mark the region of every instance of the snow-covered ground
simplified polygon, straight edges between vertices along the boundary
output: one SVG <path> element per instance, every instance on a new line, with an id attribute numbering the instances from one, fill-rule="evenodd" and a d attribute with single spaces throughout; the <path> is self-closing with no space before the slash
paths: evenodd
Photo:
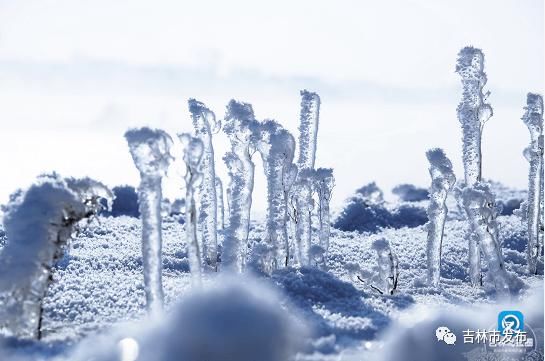
<path id="1" fill-rule="evenodd" d="M 326 269 L 308 268 L 289 268 L 278 271 L 271 276 L 254 275 L 255 281 L 245 279 L 242 283 L 258 284 L 273 291 L 270 302 L 285 309 L 300 330 L 301 341 L 298 345 L 297 360 L 360 360 L 364 359 L 419 360 L 435 359 L 433 354 L 442 354 L 441 360 L 465 358 L 460 352 L 471 352 L 472 348 L 461 343 L 462 330 L 474 326 L 484 328 L 497 322 L 497 312 L 508 307 L 524 310 L 527 322 L 539 336 L 541 356 L 543 352 L 543 275 L 527 276 L 525 255 L 526 235 L 525 226 L 517 215 L 499 216 L 500 232 L 506 268 L 522 279 L 526 286 L 511 301 L 499 301 L 486 276 L 483 288 L 474 288 L 468 283 L 467 244 L 464 237 L 466 222 L 460 219 L 454 204 L 450 203 L 451 212 L 445 228 L 440 291 L 426 286 L 426 227 L 387 229 L 374 233 L 344 232 L 333 228 Z M 143 287 L 140 219 L 130 217 L 107 217 L 99 216 L 73 238 L 69 252 L 57 266 L 45 303 L 42 341 L 37 343 L 9 338 L 0 340 L 0 360 L 17 360 L 17 354 L 24 360 L 126 360 L 117 355 L 116 342 L 135 331 L 149 343 L 158 337 L 154 332 L 155 322 L 145 320 L 145 297 Z M 184 226 L 171 217 L 163 221 L 163 281 L 167 314 L 180 307 L 187 309 L 196 296 L 192 289 L 184 236 Z M 376 255 L 370 244 L 379 238 L 386 238 L 399 259 L 399 283 L 395 295 L 382 295 L 373 289 L 369 277 L 376 265 Z M 447 346 L 436 343 L 434 332 L 441 320 L 449 324 L 442 326 L 459 327 L 458 344 L 447 351 L 435 348 Z M 265 232 L 263 224 L 253 222 L 250 240 L 259 241 Z M 196 325 L 187 324 L 176 329 L 181 344 Z M 216 281 L 217 274 L 206 273 L 204 289 Z M 137 322 L 129 328 L 118 326 L 125 322 Z M 254 327 L 272 327 L 266 323 L 257 322 Z M 220 325 L 227 320 L 219 319 L 214 321 Z M 175 305 L 186 300 L 185 307 Z M 5 233 L 0 230 L 0 235 L 5 242 Z M 172 360 L 187 360 L 181 356 Z M 475 353 L 479 346 L 472 344 Z M 157 360 L 171 360 L 157 356 Z"/>

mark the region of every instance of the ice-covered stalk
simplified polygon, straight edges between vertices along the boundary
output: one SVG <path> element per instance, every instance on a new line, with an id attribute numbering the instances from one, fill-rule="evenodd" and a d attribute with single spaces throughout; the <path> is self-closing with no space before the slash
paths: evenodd
<path id="1" fill-rule="evenodd" d="M 399 275 L 399 268 L 397 255 L 392 250 L 389 243 L 386 239 L 378 239 L 373 242 L 372 247 L 377 253 L 377 261 L 380 284 L 379 287 L 382 293 L 386 293 L 390 295 L 394 294 L 397 287 Z"/>
<path id="2" fill-rule="evenodd" d="M 528 197 L 527 205 L 528 209 L 527 219 L 528 221 L 528 236 L 527 257 L 528 269 L 530 273 L 537 274 L 537 264 L 543 248 L 543 241 L 540 236 L 541 228 L 543 224 L 541 210 L 541 206 L 543 194 L 542 184 L 543 180 L 543 101 L 542 95 L 530 93 L 527 96 L 527 105 L 522 119 L 528 128 L 530 133 L 531 141 L 529 146 L 525 151 L 530 164 L 529 176 Z"/>
<path id="3" fill-rule="evenodd" d="M 266 120 L 260 126 L 260 138 L 257 142 L 257 148 L 262 158 L 264 170 L 267 182 L 267 204 L 266 226 L 267 228 L 266 239 L 273 252 L 272 265 L 265 267 L 271 270 L 287 266 L 289 255 L 288 237 L 287 228 L 287 205 L 283 185 L 285 169 L 291 165 L 293 161 L 295 149 L 295 141 L 292 135 L 279 124 L 272 120 Z"/>
<path id="4" fill-rule="evenodd" d="M 8 241 L 0 253 L 0 329 L 11 335 L 22 338 L 40 339 L 42 335 L 43 303 L 48 289 L 53 280 L 53 269 L 56 263 L 63 258 L 71 237 L 80 220 L 91 217 L 101 209 L 100 198 L 105 199 L 110 206 L 114 194 L 102 184 L 88 178 L 65 180 L 55 174 L 39 177 L 38 182 L 25 191 L 14 194 L 6 206 L 3 222 Z"/>
<path id="5" fill-rule="evenodd" d="M 296 165 L 292 163 L 293 164 L 286 164 L 283 171 L 282 180 L 282 185 L 284 196 L 284 202 L 286 206 L 286 212 L 285 216 L 286 222 L 286 226 L 288 230 L 288 264 L 290 264 L 290 260 L 295 260 L 295 246 L 297 217 L 294 193 L 294 185 L 296 181 L 298 173 L 298 169 Z"/>
<path id="6" fill-rule="evenodd" d="M 201 161 L 202 181 L 200 185 L 199 200 L 199 224 L 201 225 L 202 239 L 202 253 L 204 262 L 217 272 L 217 259 L 218 255 L 217 240 L 217 206 L 216 183 L 214 157 L 214 153 L 212 141 L 212 134 L 218 131 L 222 123 L 216 121 L 215 114 L 211 111 L 202 103 L 194 99 L 190 99 L 188 102 L 196 137 L 202 141 L 203 147 L 203 153 Z"/>
<path id="7" fill-rule="evenodd" d="M 254 183 L 254 164 L 251 158 L 255 150 L 256 129 L 257 125 L 251 105 L 232 100 L 228 105 L 223 129 L 229 138 L 232 150 L 225 155 L 224 160 L 229 170 L 230 179 L 228 196 L 229 208 L 229 222 L 224 237 L 222 256 L 222 266 L 233 271 L 242 272 L 245 268 L 247 245 L 250 223 L 250 216 Z"/>
<path id="8" fill-rule="evenodd" d="M 479 182 L 477 185 L 464 188 L 461 194 L 464 208 L 468 216 L 471 226 L 471 230 L 478 236 L 481 249 L 488 265 L 488 272 L 494 283 L 496 291 L 500 294 L 509 294 L 510 290 L 509 277 L 504 267 L 503 258 L 498 238 L 498 226 L 496 221 L 496 217 L 498 212 L 495 206 L 495 199 L 488 186 L 488 185 Z"/>
<path id="9" fill-rule="evenodd" d="M 320 245 L 326 255 L 329 248 L 330 222 L 330 203 L 335 182 L 333 174 L 333 169 L 329 168 L 318 168 L 315 173 L 315 190 L 318 196 L 318 208 L 319 230 L 319 237 Z"/>
<path id="10" fill-rule="evenodd" d="M 489 92 L 483 94 L 483 88 L 486 84 L 487 78 L 484 69 L 484 55 L 481 50 L 471 47 L 465 47 L 459 52 L 456 67 L 456 71 L 461 77 L 463 91 L 461 101 L 457 109 L 458 118 L 462 128 L 462 137 L 463 161 L 465 176 L 465 185 L 469 187 L 476 185 L 482 179 L 482 158 L 481 145 L 482 133 L 484 125 L 493 114 L 492 107 L 486 102 Z M 480 285 L 481 279 L 480 253 L 476 236 L 469 235 L 469 253 L 470 279 L 473 285 Z"/>
<path id="11" fill-rule="evenodd" d="M 312 217 L 311 217 L 313 208 L 312 187 L 312 181 L 306 174 L 308 171 L 301 172 L 298 180 L 294 187 L 297 218 L 295 239 L 296 245 L 296 257 L 297 263 L 301 266 L 309 266 L 311 263 L 311 256 L 310 252 L 312 237 Z"/>
<path id="12" fill-rule="evenodd" d="M 305 90 L 301 90 L 301 107 L 299 131 L 299 150 L 298 167 L 300 170 L 307 169 L 313 169 L 315 164 L 319 120 L 320 98 L 318 94 Z"/>
<path id="13" fill-rule="evenodd" d="M 204 177 L 201 171 L 201 163 L 205 148 L 200 138 L 194 137 L 187 133 L 181 133 L 179 138 L 183 146 L 183 159 L 186 166 L 186 170 L 184 178 L 186 186 L 186 196 L 185 200 L 186 208 L 185 221 L 186 241 L 189 263 L 193 284 L 197 286 L 201 284 L 202 270 L 201 271 L 202 257 L 197 236 L 197 209 L 195 199 L 195 193 L 197 189 L 202 183 Z"/>
<path id="14" fill-rule="evenodd" d="M 217 218 L 218 226 L 217 228 L 222 231 L 225 227 L 225 212 L 224 205 L 223 188 L 223 184 L 220 178 L 216 176 L 215 183 L 217 202 Z"/>
<path id="15" fill-rule="evenodd" d="M 138 190 L 139 207 L 142 223 L 142 244 L 144 279 L 144 286 L 148 311 L 152 313 L 160 311 L 163 305 L 162 272 L 162 231 L 161 224 L 162 178 L 166 173 L 171 160 L 170 149 L 172 145 L 172 139 L 167 133 L 161 130 L 144 127 L 139 129 L 133 129 L 126 132 L 125 137 L 128 143 L 133 160 L 140 174 L 141 181 Z"/>
<path id="16" fill-rule="evenodd" d="M 445 222 L 448 210 L 445 203 L 448 194 L 454 185 L 456 180 L 452 167 L 452 163 L 447 157 L 442 149 L 436 148 L 427 151 L 426 155 L 430 165 L 429 171 L 432 181 L 430 189 L 430 202 L 427 211 L 429 221 L 427 225 L 428 234 L 427 237 L 427 254 L 428 282 L 431 286 L 438 287 L 440 280 L 441 258 L 443 236 Z"/>

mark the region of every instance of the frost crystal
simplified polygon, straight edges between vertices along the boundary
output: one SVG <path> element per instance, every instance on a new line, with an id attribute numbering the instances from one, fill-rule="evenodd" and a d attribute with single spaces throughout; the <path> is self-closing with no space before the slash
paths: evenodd
<path id="1" fill-rule="evenodd" d="M 427 251 L 428 283 L 433 286 L 438 287 L 440 279 L 441 259 L 442 242 L 446 217 L 448 210 L 445 204 L 448 193 L 455 183 L 456 179 L 452 169 L 452 163 L 446 156 L 442 149 L 436 148 L 428 151 L 426 155 L 430 164 L 429 170 L 432 181 L 430 192 L 430 202 L 427 210 L 429 221 L 427 226 L 428 230 L 427 243 L 428 241 Z"/>
<path id="2" fill-rule="evenodd" d="M 5 208 L 4 225 L 8 240 L 0 255 L 0 330 L 4 333 L 25 338 L 41 338 L 42 305 L 49 286 L 53 279 L 53 267 L 64 255 L 70 239 L 80 220 L 93 216 L 102 208 L 100 200 L 105 199 L 110 205 L 113 197 L 110 190 L 101 183 L 88 178 L 80 179 L 63 179 L 55 174 L 39 177 L 38 182 L 27 190 L 12 197 L 9 204 Z"/>
<path id="3" fill-rule="evenodd" d="M 397 286 L 399 275 L 399 268 L 397 255 L 392 250 L 389 243 L 386 239 L 379 239 L 374 241 L 372 247 L 377 253 L 377 259 L 379 278 L 380 283 L 379 287 L 382 293 L 386 293 L 392 295 L 397 288 Z"/>
<path id="4" fill-rule="evenodd" d="M 193 282 L 196 286 L 201 284 L 201 269 L 202 259 L 197 236 L 197 211 L 195 199 L 195 193 L 198 187 L 202 182 L 204 177 L 201 172 L 200 167 L 204 151 L 204 147 L 203 143 L 199 138 L 193 137 L 190 134 L 185 133 L 178 135 L 183 147 L 183 157 L 186 167 L 186 172 L 184 177 L 186 185 L 186 196 L 185 200 L 186 208 L 185 219 L 185 224 L 187 251 L 189 260 L 189 264 Z"/>
<path id="5" fill-rule="evenodd" d="M 148 310 L 153 313 L 161 311 L 163 303 L 162 274 L 162 243 L 161 212 L 162 194 L 161 181 L 167 170 L 172 158 L 169 152 L 172 145 L 172 139 L 167 133 L 161 130 L 156 130 L 145 127 L 138 129 L 133 129 L 126 132 L 125 137 L 128 143 L 133 160 L 140 173 L 141 180 L 138 191 L 139 206 L 142 222 L 142 245 L 144 276 L 144 285 Z"/>
<path id="6" fill-rule="evenodd" d="M 293 161 L 295 149 L 295 141 L 292 135 L 279 124 L 272 120 L 266 120 L 260 126 L 260 138 L 257 142 L 257 148 L 261 155 L 263 163 L 264 171 L 267 181 L 267 212 L 266 221 L 267 233 L 265 238 L 271 247 L 273 256 L 270 265 L 265 265 L 265 271 L 269 272 L 277 268 L 287 266 L 289 257 L 287 225 L 288 218 L 284 184 L 285 178 L 284 172 L 289 168 Z"/>
<path id="7" fill-rule="evenodd" d="M 225 211 L 224 207 L 223 188 L 223 184 L 220 178 L 216 176 L 215 180 L 215 184 L 217 201 L 217 213 L 218 229 L 223 230 L 225 227 Z"/>
<path id="8" fill-rule="evenodd" d="M 250 215 L 254 182 L 254 164 L 251 158 L 255 151 L 256 131 L 258 126 L 251 105 L 231 100 L 227 107 L 227 112 L 223 129 L 229 138 L 231 145 L 231 151 L 224 156 L 230 178 L 228 189 L 229 221 L 224 237 L 222 256 L 222 266 L 240 272 L 244 270 L 246 259 L 247 244 L 250 222 Z"/>
<path id="9" fill-rule="evenodd" d="M 525 150 L 525 155 L 530 164 L 529 177 L 529 186 L 527 206 L 528 234 L 527 259 L 529 272 L 533 274 L 537 274 L 537 264 L 543 250 L 543 235 L 541 231 L 543 224 L 542 204 L 543 200 L 543 99 L 541 95 L 529 93 L 527 96 L 527 102 L 526 111 L 522 118 L 529 130 L 531 139 L 531 143 Z"/>
<path id="10" fill-rule="evenodd" d="M 496 208 L 494 196 L 487 185 L 479 182 L 477 185 L 464 188 L 461 195 L 464 207 L 468 216 L 471 226 L 472 231 L 477 235 L 483 254 L 486 259 L 488 266 L 488 272 L 493 281 L 497 292 L 504 295 L 510 293 L 510 286 L 509 277 L 504 267 L 503 258 L 498 237 L 498 225 L 496 219 L 499 210 Z"/>
<path id="11" fill-rule="evenodd" d="M 217 242 L 217 206 L 216 183 L 214 157 L 214 153 L 212 141 L 212 133 L 220 129 L 220 122 L 216 122 L 215 114 L 211 111 L 202 103 L 193 99 L 188 101 L 196 136 L 201 140 L 204 147 L 201 162 L 201 167 L 203 178 L 200 185 L 199 220 L 202 231 L 202 249 L 204 261 L 215 270 L 217 270 L 217 259 L 218 255 Z"/>
<path id="12" fill-rule="evenodd" d="M 489 92 L 483 94 L 483 88 L 486 84 L 487 78 L 484 69 L 484 55 L 481 50 L 471 47 L 465 47 L 459 52 L 457 62 L 456 71 L 461 77 L 463 92 L 461 101 L 457 108 L 458 118 L 462 126 L 463 160 L 466 186 L 473 186 L 480 182 L 482 177 L 482 160 L 481 145 L 482 133 L 484 125 L 493 114 L 492 107 L 486 102 Z M 474 285 L 480 283 L 480 253 L 475 236 L 469 236 L 469 253 L 470 275 L 471 280 Z"/>

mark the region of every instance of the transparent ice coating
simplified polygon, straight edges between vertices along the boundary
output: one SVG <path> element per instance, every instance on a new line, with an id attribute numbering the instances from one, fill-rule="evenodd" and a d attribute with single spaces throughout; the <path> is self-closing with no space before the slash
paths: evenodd
<path id="1" fill-rule="evenodd" d="M 525 149 L 525 156 L 530 163 L 527 209 L 528 233 L 528 242 L 527 253 L 528 271 L 533 274 L 537 274 L 537 265 L 543 249 L 543 234 L 541 230 L 543 226 L 543 120 L 543 99 L 541 95 L 530 93 L 527 96 L 527 104 L 522 120 L 529 129 L 531 141 L 529 146 Z"/>
<path id="2" fill-rule="evenodd" d="M 397 255 L 392 250 L 387 239 L 378 239 L 373 242 L 372 247 L 377 253 L 378 277 L 380 282 L 379 287 L 384 293 L 392 295 L 397 288 L 397 284 L 399 275 L 399 267 Z"/>
<path id="3" fill-rule="evenodd" d="M 62 258 L 69 245 L 69 241 L 80 220 L 93 216 L 101 209 L 101 199 L 105 199 L 110 205 L 113 197 L 111 191 L 101 183 L 88 178 L 80 179 L 64 179 L 55 174 L 40 177 L 37 182 L 27 190 L 13 195 L 6 207 L 3 221 L 8 241 L 0 253 L 0 328 L 4 333 L 22 338 L 40 339 L 43 301 L 49 286 L 53 280 L 52 272 L 55 265 Z"/>
<path id="4" fill-rule="evenodd" d="M 430 190 L 430 202 L 427 211 L 429 221 L 427 225 L 427 254 L 428 282 L 431 286 L 438 287 L 440 280 L 441 258 L 442 243 L 444 231 L 444 226 L 448 210 L 445 203 L 448 194 L 454 185 L 456 181 L 451 162 L 447 157 L 443 150 L 439 148 L 435 148 L 427 151 L 426 155 L 430 165 L 429 172 L 432 180 Z"/>
<path id="5" fill-rule="evenodd" d="M 266 120 L 260 126 L 259 134 L 261 135 L 257 143 L 257 148 L 262 158 L 267 185 L 267 205 L 266 226 L 267 232 L 265 237 L 273 252 L 272 264 L 265 267 L 270 270 L 287 266 L 289 257 L 289 251 L 287 225 L 288 218 L 287 211 L 287 201 L 285 193 L 284 182 L 286 179 L 284 172 L 288 170 L 293 161 L 295 149 L 295 140 L 293 136 L 278 123 L 272 120 Z"/>
<path id="6" fill-rule="evenodd" d="M 312 239 L 312 213 L 314 206 L 314 202 L 312 196 L 312 179 L 305 173 L 308 171 L 304 171 L 299 174 L 298 180 L 294 186 L 294 196 L 296 207 L 297 218 L 295 236 L 296 250 L 296 254 L 295 254 L 297 262 L 300 266 L 307 266 L 311 265 L 311 256 L 310 251 Z"/>
<path id="7" fill-rule="evenodd" d="M 190 99 L 188 102 L 196 137 L 202 141 L 203 147 L 203 151 L 200 168 L 202 171 L 202 180 L 199 191 L 199 214 L 198 218 L 202 234 L 202 253 L 205 263 L 213 269 L 217 271 L 217 259 L 218 255 L 217 238 L 217 207 L 216 180 L 214 158 L 214 151 L 212 141 L 213 132 L 217 131 L 221 125 L 216 119 L 215 114 L 202 103 L 194 99 Z"/>
<path id="8" fill-rule="evenodd" d="M 161 180 L 166 173 L 171 160 L 170 149 L 172 145 L 172 139 L 167 133 L 161 130 L 144 127 L 127 131 L 125 135 L 134 162 L 140 173 L 141 180 L 138 190 L 139 207 L 142 223 L 142 244 L 144 279 L 144 286 L 146 297 L 146 303 L 149 313 L 161 312 L 163 304 L 162 271 L 162 244 L 161 211 L 162 193 Z"/>
<path id="9" fill-rule="evenodd" d="M 320 98 L 316 93 L 305 90 L 300 91 L 301 97 L 301 107 L 299 131 L 299 156 L 297 164 L 300 170 L 307 169 L 313 169 L 315 164 L 319 120 Z"/>
<path id="10" fill-rule="evenodd" d="M 255 143 L 258 136 L 258 123 L 255 118 L 251 104 L 231 100 L 227 107 L 223 130 L 229 138 L 231 145 L 231 150 L 223 158 L 227 166 L 230 180 L 228 186 L 229 220 L 224 236 L 222 255 L 222 267 L 241 273 L 245 268 L 250 219 L 254 181 L 254 164 L 251 157 L 255 151 Z"/>
<path id="11" fill-rule="evenodd" d="M 472 231 L 477 235 L 482 252 L 488 264 L 488 272 L 494 283 L 495 288 L 498 293 L 505 295 L 510 293 L 510 284 L 509 277 L 504 267 L 503 258 L 498 238 L 498 226 L 496 219 L 498 211 L 495 205 L 495 199 L 488 186 L 488 185 L 479 182 L 477 185 L 463 188 L 461 195 L 464 207 L 468 216 L 471 226 Z"/>
<path id="12" fill-rule="evenodd" d="M 217 202 L 217 229 L 222 230 L 225 228 L 225 210 L 223 192 L 223 184 L 221 180 L 221 178 L 217 177 L 215 179 L 215 183 Z"/>
<path id="13" fill-rule="evenodd" d="M 332 196 L 333 189 L 335 185 L 335 180 L 333 174 L 333 169 L 329 168 L 318 168 L 315 172 L 314 187 L 318 197 L 318 209 L 319 231 L 319 236 L 320 246 L 324 252 L 324 256 L 326 255 L 329 248 L 330 224 L 330 203 Z"/>
<path id="14" fill-rule="evenodd" d="M 187 133 L 181 133 L 179 138 L 183 146 L 183 160 L 186 166 L 186 170 L 184 178 L 186 185 L 186 195 L 185 199 L 186 205 L 185 222 L 186 240 L 189 263 L 193 284 L 197 286 L 201 284 L 202 274 L 202 256 L 197 237 L 197 209 L 195 199 L 195 195 L 197 188 L 202 184 L 203 176 L 201 172 L 200 167 L 205 148 L 203 143 L 200 138 L 194 137 Z"/>

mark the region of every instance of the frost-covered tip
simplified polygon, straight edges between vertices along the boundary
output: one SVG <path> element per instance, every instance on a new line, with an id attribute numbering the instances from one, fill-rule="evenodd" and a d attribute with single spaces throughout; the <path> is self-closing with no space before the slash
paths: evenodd
<path id="1" fill-rule="evenodd" d="M 299 131 L 300 132 L 299 141 L 299 153 L 298 166 L 300 170 L 305 169 L 313 169 L 315 163 L 317 143 L 317 139 L 319 120 L 320 98 L 316 93 L 305 90 L 300 91 L 301 97 L 301 107 Z"/>
<path id="2" fill-rule="evenodd" d="M 254 164 L 251 158 L 255 150 L 255 143 L 257 136 L 258 123 L 255 118 L 251 105 L 231 100 L 227 107 L 223 130 L 229 138 L 232 150 L 225 155 L 224 160 L 229 170 L 230 181 L 228 188 L 229 216 L 228 226 L 225 231 L 222 255 L 222 267 L 240 272 L 244 269 L 246 260 L 246 250 L 249 231 L 253 188 L 254 184 Z"/>
<path id="3" fill-rule="evenodd" d="M 530 145 L 526 148 L 524 153 L 530 164 L 527 209 L 528 233 L 527 260 L 529 272 L 533 274 L 537 273 L 537 265 L 543 249 L 543 242 L 541 229 L 543 228 L 543 216 L 542 212 L 543 194 L 543 99 L 541 95 L 530 93 L 527 96 L 527 105 L 522 119 L 528 128 L 530 133 L 531 140 Z"/>
<path id="4" fill-rule="evenodd" d="M 264 271 L 269 272 L 277 268 L 286 266 L 289 258 L 288 236 L 287 229 L 287 204 L 283 188 L 284 174 L 285 170 L 292 164 L 295 150 L 295 140 L 292 135 L 274 120 L 265 120 L 260 126 L 259 134 L 261 135 L 257 143 L 257 149 L 261 155 L 267 183 L 267 209 L 266 222 L 267 232 L 265 238 L 273 252 L 271 262 L 265 262 L 266 266 Z"/>
<path id="5" fill-rule="evenodd" d="M 141 180 L 138 191 L 139 206 L 142 222 L 142 243 L 144 278 L 144 285 L 148 310 L 153 313 L 162 310 L 163 300 L 162 277 L 162 242 L 161 211 L 162 195 L 161 180 L 166 173 L 171 160 L 170 149 L 172 145 L 172 138 L 165 131 L 142 127 L 144 128 L 128 130 L 125 134 L 133 160 L 140 173 Z"/>
<path id="6" fill-rule="evenodd" d="M 8 240 L 0 255 L 0 332 L 25 338 L 41 338 L 43 303 L 48 288 L 53 279 L 52 274 L 54 265 L 63 257 L 72 234 L 78 225 L 79 221 L 97 214 L 102 208 L 102 199 L 110 205 L 113 198 L 112 192 L 101 183 L 88 178 L 78 179 L 63 179 L 56 174 L 41 177 L 28 190 L 14 194 L 5 208 L 4 225 Z"/>
<path id="7" fill-rule="evenodd" d="M 201 267 L 202 259 L 197 236 L 197 211 L 195 199 L 195 194 L 197 187 L 201 184 L 203 177 L 200 167 L 204 151 L 204 147 L 203 143 L 199 138 L 193 137 L 187 133 L 181 133 L 179 138 L 183 146 L 183 160 L 186 166 L 186 172 L 184 177 L 186 185 L 186 195 L 185 199 L 186 207 L 185 221 L 186 241 L 189 264 L 193 282 L 196 286 L 201 284 Z"/>
<path id="8" fill-rule="evenodd" d="M 394 293 L 397 288 L 399 275 L 399 269 L 398 258 L 391 248 L 390 243 L 385 239 L 378 239 L 373 242 L 372 247 L 377 253 L 377 259 L 379 282 L 380 280 L 379 288 L 381 292 L 391 295 Z"/>
<path id="9" fill-rule="evenodd" d="M 220 122 L 216 120 L 215 114 L 202 103 L 194 99 L 189 99 L 188 104 L 196 136 L 202 141 L 203 147 L 203 152 L 201 162 L 201 167 L 203 178 L 200 186 L 199 199 L 200 197 L 199 210 L 199 222 L 202 232 L 202 252 L 205 263 L 215 270 L 217 270 L 217 259 L 218 255 L 217 238 L 217 206 L 216 183 L 214 156 L 214 152 L 212 140 L 212 134 L 218 131 L 221 126 Z"/>
<path id="10" fill-rule="evenodd" d="M 503 258 L 498 238 L 498 225 L 496 219 L 498 211 L 495 205 L 495 200 L 494 196 L 491 192 L 488 185 L 481 183 L 474 186 L 464 188 L 461 195 L 463 204 L 471 224 L 471 229 L 478 237 L 481 248 L 488 265 L 488 273 L 493 281 L 496 291 L 500 294 L 505 295 L 510 294 L 511 288 L 510 277 L 504 267 Z"/>
<path id="11" fill-rule="evenodd" d="M 443 150 L 439 148 L 427 150 L 426 155 L 430 164 L 429 170 L 432 181 L 430 192 L 430 202 L 427 210 L 429 221 L 427 225 L 428 230 L 427 241 L 427 253 L 428 283 L 433 286 L 438 287 L 440 279 L 441 259 L 442 242 L 444 231 L 444 226 L 448 210 L 445 204 L 448 193 L 454 185 L 456 180 L 452 167 L 452 163 L 447 157 Z"/>

